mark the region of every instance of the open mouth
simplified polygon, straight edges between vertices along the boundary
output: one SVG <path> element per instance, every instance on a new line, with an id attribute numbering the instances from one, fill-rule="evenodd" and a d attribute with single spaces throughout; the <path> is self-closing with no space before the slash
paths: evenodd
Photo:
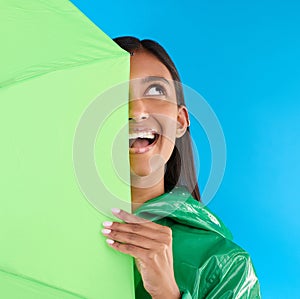
<path id="1" fill-rule="evenodd" d="M 152 130 L 138 130 L 134 131 L 129 134 L 129 149 L 130 153 L 144 153 L 150 150 L 156 143 L 159 137 L 159 135 L 156 131 L 151 129 Z"/>

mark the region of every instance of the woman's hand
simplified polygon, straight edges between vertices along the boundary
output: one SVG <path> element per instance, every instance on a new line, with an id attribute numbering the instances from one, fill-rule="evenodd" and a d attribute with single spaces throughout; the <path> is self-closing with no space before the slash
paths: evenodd
<path id="1" fill-rule="evenodd" d="M 133 256 L 143 281 L 144 287 L 151 296 L 155 299 L 179 299 L 181 295 L 175 280 L 173 266 L 172 241 L 172 232 L 169 227 L 163 226 L 118 209 L 112 209 L 114 215 L 126 223 L 112 222 L 103 222 L 104 228 L 101 232 L 108 237 L 107 242 L 111 247 L 123 253 Z"/>

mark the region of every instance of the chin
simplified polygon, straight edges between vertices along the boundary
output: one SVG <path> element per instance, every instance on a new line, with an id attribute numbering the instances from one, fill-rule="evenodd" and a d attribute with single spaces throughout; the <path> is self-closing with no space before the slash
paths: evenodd
<path id="1" fill-rule="evenodd" d="M 153 187 L 163 180 L 164 176 L 164 166 L 157 169 L 155 167 L 155 169 L 147 167 L 131 167 L 130 173 L 131 179 L 131 186 L 137 187 L 140 188 L 151 188 Z M 142 165 L 137 165 L 140 166 Z"/>
<path id="2" fill-rule="evenodd" d="M 132 159 L 131 157 L 130 162 L 131 168 L 130 170 L 132 175 L 141 177 L 156 176 L 160 175 L 163 171 L 164 174 L 165 160 L 161 155 L 155 155 L 153 156 L 149 158 L 150 157 L 139 157 L 139 159 Z"/>
<path id="3" fill-rule="evenodd" d="M 151 169 L 147 169 L 140 167 L 132 167 L 130 171 L 130 175 L 136 177 L 147 177 L 147 176 L 151 175 Z"/>

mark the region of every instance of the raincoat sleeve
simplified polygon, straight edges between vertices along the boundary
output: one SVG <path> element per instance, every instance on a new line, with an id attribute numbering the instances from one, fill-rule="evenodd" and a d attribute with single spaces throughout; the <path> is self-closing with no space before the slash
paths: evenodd
<path id="1" fill-rule="evenodd" d="M 226 299 L 230 298 L 249 299 L 261 299 L 259 283 L 249 255 L 245 252 L 238 254 L 230 257 L 225 264 L 219 263 L 219 267 L 210 277 L 210 279 L 203 284 L 202 278 L 199 278 L 198 292 L 193 292 L 193 294 L 188 290 L 183 290 L 181 299 Z"/>

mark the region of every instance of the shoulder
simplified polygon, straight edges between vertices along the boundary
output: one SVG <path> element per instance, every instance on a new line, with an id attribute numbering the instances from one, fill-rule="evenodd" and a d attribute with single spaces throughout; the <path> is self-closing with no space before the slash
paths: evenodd
<path id="1" fill-rule="evenodd" d="M 171 227 L 173 232 L 173 247 L 174 269 L 176 279 L 180 288 L 191 294 L 191 298 L 221 298 L 224 294 L 225 298 L 260 298 L 259 283 L 250 257 L 248 253 L 234 242 L 214 232 L 190 227 L 180 224 L 176 224 Z"/>
<path id="2" fill-rule="evenodd" d="M 246 251 L 230 239 L 227 238 L 213 231 L 193 227 L 183 224 L 175 223 L 169 227 L 172 229 L 173 245 L 173 250 L 174 258 L 181 262 L 191 262 L 196 267 L 200 267 L 212 257 L 219 258 L 219 264 L 225 265 L 228 260 L 235 258 L 242 259 L 248 259 L 249 255 Z"/>

